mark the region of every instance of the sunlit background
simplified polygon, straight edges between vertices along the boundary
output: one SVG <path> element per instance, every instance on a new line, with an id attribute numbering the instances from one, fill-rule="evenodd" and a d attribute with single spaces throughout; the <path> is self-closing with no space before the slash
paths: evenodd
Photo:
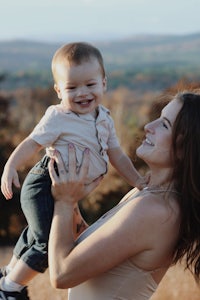
<path id="1" fill-rule="evenodd" d="M 23 0 L 14 1 L 12 0 L 0 0 L 0 40 L 17 39 L 29 39 L 55 41 L 63 41 L 67 39 L 78 39 L 103 40 L 129 37 L 136 34 L 182 34 L 195 33 L 200 30 L 200 17 L 199 19 L 200 4 L 199 0 L 122 0 Z"/>
<path id="2" fill-rule="evenodd" d="M 178 90 L 189 88 L 200 88 L 200 0 L 63 0 L 0 0 L 0 176 L 10 154 L 21 141 L 28 135 L 39 120 L 49 105 L 58 103 L 53 87 L 51 71 L 51 60 L 55 51 L 60 45 L 73 41 L 84 41 L 91 42 L 99 48 L 103 55 L 108 79 L 108 90 L 102 103 L 110 109 L 116 128 L 117 133 L 122 146 L 140 172 L 144 174 L 146 170 L 145 164 L 136 158 L 135 151 L 137 146 L 143 135 L 144 124 L 158 115 L 160 107 L 160 98 L 168 92 L 174 93 Z M 86 219 L 90 223 L 118 202 L 123 195 L 131 188 L 111 167 L 106 177 L 95 191 L 81 202 L 81 208 Z M 8 262 L 11 255 L 13 246 L 26 222 L 20 207 L 20 190 L 15 189 L 13 199 L 7 202 L 0 192 L 0 267 Z M 200 300 L 200 291 L 190 273 L 184 272 L 183 267 L 178 265 L 167 273 L 152 300 Z M 67 290 L 59 291 L 50 287 L 48 272 L 36 278 L 30 284 L 29 291 L 32 300 L 67 300 Z M 32 166 L 41 156 L 36 156 L 19 173 L 21 183 Z"/>

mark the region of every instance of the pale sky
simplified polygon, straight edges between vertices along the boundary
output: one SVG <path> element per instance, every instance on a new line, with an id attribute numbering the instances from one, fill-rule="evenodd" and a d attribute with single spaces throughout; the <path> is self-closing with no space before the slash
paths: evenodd
<path id="1" fill-rule="evenodd" d="M 124 38 L 140 34 L 187 34 L 200 32 L 200 0 L 0 0 L 0 40 L 21 39 L 31 39 L 43 41 L 61 42 L 66 39 L 78 39 L 105 40 L 113 38 Z"/>

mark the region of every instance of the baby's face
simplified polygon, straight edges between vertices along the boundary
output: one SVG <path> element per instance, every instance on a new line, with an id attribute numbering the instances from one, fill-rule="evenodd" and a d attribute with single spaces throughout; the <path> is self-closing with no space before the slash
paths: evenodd
<path id="1" fill-rule="evenodd" d="M 97 59 L 91 58 L 89 61 L 83 61 L 80 65 L 70 64 L 65 64 L 57 66 L 57 83 L 55 83 L 54 87 L 57 93 L 58 97 L 61 101 L 62 105 L 68 110 L 70 110 L 79 114 L 84 114 L 93 112 L 97 106 L 101 103 L 103 95 L 106 90 L 107 82 L 105 77 L 103 77 L 101 68 Z"/>

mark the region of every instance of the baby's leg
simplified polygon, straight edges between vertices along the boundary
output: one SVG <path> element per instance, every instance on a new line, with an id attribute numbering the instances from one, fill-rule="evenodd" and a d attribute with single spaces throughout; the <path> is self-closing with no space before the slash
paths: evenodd
<path id="1" fill-rule="evenodd" d="M 21 284 L 27 284 L 33 277 L 39 273 L 43 273 L 48 267 L 48 242 L 52 219 L 54 206 L 54 202 L 51 193 L 51 180 L 48 171 L 48 161 L 44 161 L 38 163 L 29 173 L 24 182 L 21 193 L 21 201 L 22 209 L 26 218 L 28 225 L 22 233 L 14 249 L 14 254 L 18 261 L 9 276 L 14 282 Z"/>
<path id="2" fill-rule="evenodd" d="M 49 235 L 53 213 L 54 203 L 51 193 L 51 181 L 48 172 L 47 165 L 43 167 L 43 161 L 41 166 L 40 162 L 36 167 L 34 167 L 25 180 L 21 193 L 21 203 L 28 225 L 22 233 L 14 249 L 14 255 L 9 264 L 12 268 L 8 275 L 0 280 L 0 291 L 10 293 L 24 293 L 27 300 L 28 298 L 27 289 L 23 288 L 29 283 L 29 281 L 39 273 L 43 273 L 48 266 L 48 243 Z"/>
<path id="3" fill-rule="evenodd" d="M 14 267 L 16 264 L 18 260 L 17 259 L 15 256 L 16 255 L 13 255 L 10 261 L 7 265 L 0 268 L 0 278 L 7 275 Z"/>
<path id="4" fill-rule="evenodd" d="M 8 278 L 14 282 L 20 284 L 18 285 L 24 286 L 28 285 L 29 281 L 31 281 L 35 276 L 39 274 L 40 273 L 32 269 L 25 263 L 20 259 L 19 259 L 15 265 L 15 267 L 11 270 L 7 276 Z"/>
<path id="5" fill-rule="evenodd" d="M 26 234 L 23 239 L 24 248 L 18 245 L 17 244 L 14 250 L 14 254 L 22 260 L 27 264 L 29 268 L 41 273 L 42 273 L 47 269 L 48 265 L 48 244 L 49 236 L 53 214 L 54 206 L 54 201 L 51 194 L 51 180 L 48 171 L 47 166 L 43 167 L 40 163 L 37 167 L 33 168 L 25 180 L 21 193 L 21 205 L 25 216 L 28 223 L 28 228 Z"/>
<path id="6" fill-rule="evenodd" d="M 25 253 L 33 240 L 31 233 L 28 226 L 27 226 L 21 234 L 16 245 L 14 249 L 14 254 L 4 273 L 0 281 L 0 292 L 4 294 L 5 297 L 9 296 L 13 299 L 20 298 L 22 295 L 23 299 L 29 299 L 28 294 L 27 287 L 26 287 L 30 280 L 36 276 L 39 272 L 31 268 L 20 258 L 19 253 L 21 254 Z"/>
<path id="7" fill-rule="evenodd" d="M 1 295 L 0 297 L 5 297 L 5 299 L 10 299 L 10 297 L 15 300 L 18 296 L 28 300 L 29 299 L 28 295 L 28 291 L 26 286 L 27 284 L 36 274 L 31 270 L 26 271 L 27 269 L 25 265 L 20 264 L 24 262 L 20 260 L 19 260 L 13 255 L 8 265 L 4 267 L 0 268 L 0 291 Z M 26 275 L 27 281 L 23 281 L 23 277 L 24 279 Z M 21 279 L 20 275 L 21 277 L 22 275 L 22 281 Z"/>
<path id="8" fill-rule="evenodd" d="M 13 255 L 8 265 L 8 269 L 10 269 L 10 270 L 14 268 L 14 267 L 18 261 L 18 260 L 14 254 Z"/>

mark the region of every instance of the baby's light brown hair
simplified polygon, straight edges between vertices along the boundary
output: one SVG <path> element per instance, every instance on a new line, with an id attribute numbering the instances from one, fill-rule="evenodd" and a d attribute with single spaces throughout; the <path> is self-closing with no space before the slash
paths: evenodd
<path id="1" fill-rule="evenodd" d="M 105 70 L 104 65 L 103 58 L 100 51 L 95 47 L 92 45 L 88 43 L 82 42 L 75 42 L 73 43 L 65 44 L 56 51 L 53 57 L 51 66 L 52 68 L 52 72 L 54 80 L 56 83 L 57 67 L 60 64 L 65 64 L 65 63 L 78 65 L 85 61 L 87 61 L 91 59 L 92 58 L 96 58 L 98 61 L 102 72 L 102 76 L 105 77 Z"/>

